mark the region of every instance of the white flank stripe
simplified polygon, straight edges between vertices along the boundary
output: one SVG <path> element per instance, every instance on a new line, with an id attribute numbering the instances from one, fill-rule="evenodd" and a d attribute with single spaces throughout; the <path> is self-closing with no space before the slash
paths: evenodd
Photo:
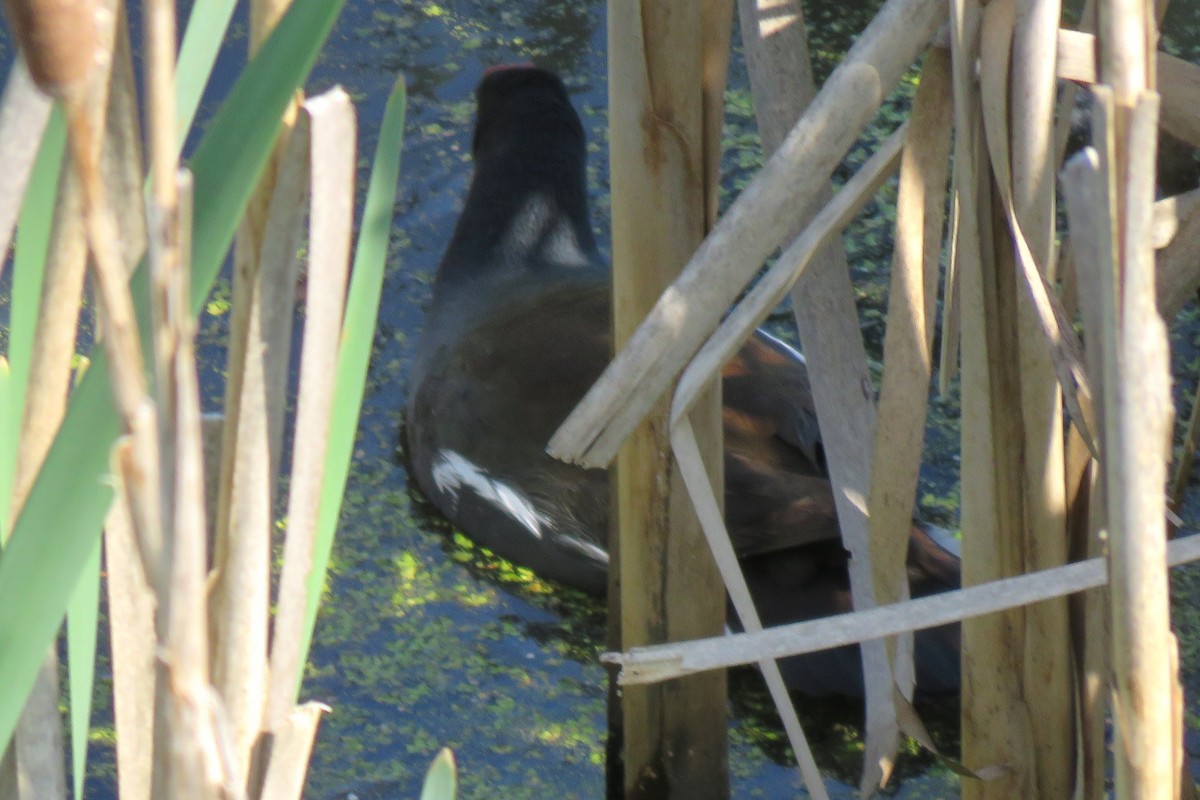
<path id="1" fill-rule="evenodd" d="M 438 489 L 450 496 L 453 505 L 456 509 L 462 487 L 470 488 L 480 499 L 493 503 L 538 538 L 543 538 L 543 525 L 546 521 L 529 500 L 511 486 L 490 476 L 482 469 L 458 453 L 450 450 L 440 450 L 433 460 L 432 477 Z"/>

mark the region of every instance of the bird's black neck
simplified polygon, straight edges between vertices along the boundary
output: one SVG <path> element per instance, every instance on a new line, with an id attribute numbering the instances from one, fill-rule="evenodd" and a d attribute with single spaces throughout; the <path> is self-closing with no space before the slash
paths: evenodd
<path id="1" fill-rule="evenodd" d="M 438 273 L 439 284 L 499 277 L 499 273 L 533 273 L 589 264 L 595 260 L 596 244 L 591 228 L 586 185 L 586 150 L 577 119 L 541 119 L 535 129 L 514 133 L 482 128 L 476 133 L 474 174 L 465 205 Z"/>

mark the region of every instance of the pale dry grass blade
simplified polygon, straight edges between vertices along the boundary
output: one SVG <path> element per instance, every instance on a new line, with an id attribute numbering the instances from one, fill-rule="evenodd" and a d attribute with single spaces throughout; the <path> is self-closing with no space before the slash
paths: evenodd
<path id="1" fill-rule="evenodd" d="M 1032 314 L 1031 325 L 1036 325 L 1043 340 L 1037 343 L 1039 347 L 1048 347 L 1054 373 L 1073 422 L 1094 454 L 1099 454 L 1095 437 L 1098 432 L 1092 408 L 1093 395 L 1088 374 L 1084 366 L 1083 348 L 1057 294 L 1037 265 L 1025 239 L 1010 203 L 1006 202 L 1005 210 L 1013 235 L 1018 265 L 1021 271 L 1027 296 L 1032 302 Z"/>
<path id="2" fill-rule="evenodd" d="M 748 632 L 762 631 L 763 627 L 732 545 L 713 486 L 705 469 L 700 449 L 689 419 L 685 417 L 672 422 L 671 444 L 692 502 L 695 507 L 709 547 L 713 553 L 729 596 L 744 630 Z M 758 663 L 782 721 L 806 787 L 811 796 L 820 800 L 829 800 L 824 784 L 776 661 L 769 660 Z"/>
<path id="3" fill-rule="evenodd" d="M 871 559 L 877 603 L 886 604 L 909 598 L 906 559 L 920 464 L 932 368 L 932 341 L 936 318 L 936 291 L 951 138 L 952 111 L 949 54 L 946 50 L 932 49 L 927 53 L 913 105 L 901 163 L 887 321 L 883 351 L 883 370 L 877 414 L 868 502 Z M 911 701 L 915 687 L 912 636 L 904 635 L 888 643 L 897 687 L 904 698 Z"/>
<path id="4" fill-rule="evenodd" d="M 809 373 L 843 544 L 850 553 L 849 572 L 854 608 L 871 608 L 875 603 L 869 548 L 866 498 L 869 492 L 871 438 L 876 425 L 875 394 L 864 346 L 854 290 L 843 250 L 839 247 L 819 256 L 791 290 L 791 301 L 799 337 L 804 344 Z M 861 647 L 866 710 L 865 745 L 860 791 L 865 795 L 884 785 L 891 775 L 899 745 L 899 727 L 892 699 L 893 677 L 883 642 L 872 642 Z M 818 204 L 829 200 L 829 190 L 825 186 L 817 196 Z"/>
<path id="5" fill-rule="evenodd" d="M 359 413 L 367 387 L 367 376 L 383 286 L 389 237 L 392 231 L 397 188 L 399 179 L 407 96 L 404 78 L 398 75 L 387 100 L 365 197 L 347 296 L 345 319 L 341 330 L 337 369 L 331 379 L 336 387 L 335 392 L 325 477 L 314 545 L 314 567 L 308 582 L 308 597 L 305 611 L 301 662 L 307 657 L 320 599 L 323 593 L 342 502 L 354 452 Z"/>
<path id="6" fill-rule="evenodd" d="M 305 230 L 304 225 L 311 182 L 310 166 L 308 153 L 311 133 L 306 120 L 300 117 L 288 140 L 268 208 L 266 227 L 259 257 L 259 283 L 255 289 L 255 311 L 251 323 L 251 335 L 256 351 L 263 355 L 263 376 L 268 432 L 271 499 L 279 475 L 288 382 L 289 355 L 291 351 L 296 289 L 301 272 Z"/>
<path id="7" fill-rule="evenodd" d="M 266 296 L 265 287 L 272 282 L 263 277 L 265 250 L 276 246 L 268 237 L 272 203 L 285 152 L 290 151 L 297 99 L 295 95 L 283 113 L 273 156 L 268 159 L 240 223 L 234 249 L 234 279 L 221 474 L 214 549 L 215 574 L 210 603 L 214 684 L 227 707 L 238 784 L 244 784 L 252 768 L 252 753 L 262 728 L 267 680 L 270 555 L 277 464 L 270 459 L 277 423 L 272 423 L 271 410 L 276 407 L 273 378 L 280 373 L 269 363 L 288 360 L 286 353 L 263 352 L 269 310 L 276 301 L 286 304 L 288 320 L 293 296 L 290 286 L 285 298 Z M 250 4 L 249 54 L 256 54 L 289 4 L 286 0 L 256 0 Z M 284 190 L 278 210 L 288 220 L 294 212 L 299 182 Z M 271 255 L 276 269 L 288 270 L 294 251 Z M 289 158 L 290 169 L 308 170 L 306 158 L 297 163 L 294 155 Z"/>
<path id="8" fill-rule="evenodd" d="M 792 290 L 792 306 L 813 379 L 813 393 L 837 504 L 843 541 L 851 552 L 851 586 L 856 608 L 874 605 L 865 502 L 869 490 L 870 446 L 876 423 L 873 392 L 844 251 L 838 241 L 813 256 L 812 264 Z M 742 15 L 760 131 L 767 153 L 786 151 L 795 134 L 834 88 L 833 79 L 816 95 L 807 58 L 808 49 L 801 24 L 777 27 L 777 19 L 771 19 L 769 33 L 760 25 L 746 25 L 755 15 L 746 3 Z M 892 696 L 893 679 L 883 646 L 872 644 L 862 649 L 867 713 L 866 755 L 860 787 L 865 794 L 885 782 L 893 764 L 899 736 Z M 792 232 L 832 198 L 823 180 L 804 201 L 810 205 L 789 221 Z M 868 52 L 873 30 L 885 30 L 890 9 L 885 6 L 847 57 L 848 64 L 859 54 Z M 798 6 L 762 8 L 765 17 L 776 17 L 781 10 L 798 20 L 803 19 Z M 897 44 L 896 56 L 912 43 Z"/>
<path id="9" fill-rule="evenodd" d="M 1015 1 L 1006 0 L 987 6 L 982 44 L 981 92 L 988 150 L 1016 252 L 1016 258 L 1032 308 L 1023 299 L 1019 306 L 1024 332 L 1020 338 L 1021 373 L 1032 381 L 1041 368 L 1037 365 L 1043 360 L 1039 342 L 1028 340 L 1034 324 L 1038 325 L 1049 348 L 1053 369 L 1072 418 L 1092 450 L 1096 452 L 1091 415 L 1091 392 L 1083 362 L 1082 349 L 1054 288 L 1049 284 L 1053 241 L 1046 229 L 1053 214 L 1045 209 L 1029 219 L 1037 228 L 1037 237 L 1032 248 L 1014 207 L 1017 202 L 1010 150 L 1008 74 L 1016 15 Z M 1036 418 L 1043 418 L 1043 411 L 1056 405 L 1057 400 L 1037 399 L 1048 391 L 1043 380 L 1043 389 L 1022 388 L 1022 397 L 1043 408 L 1027 410 Z M 1040 476 L 1032 475 L 1037 485 L 1046 486 L 1061 471 L 1053 467 Z M 1037 440 L 1049 441 L 1049 434 L 1031 437 L 1031 445 Z M 1042 169 L 1048 164 L 1048 154 L 1042 154 Z M 1041 464 L 1042 454 L 1034 454 L 1030 457 Z M 1037 183 L 1045 188 L 1049 184 L 1039 176 Z M 1031 176 L 1022 176 L 1024 184 L 1032 181 Z M 1028 194 L 1024 199 L 1026 206 L 1033 202 Z M 1052 461 L 1061 465 L 1061 457 L 1051 457 Z M 1037 127 L 1049 126 L 1044 120 Z M 1043 137 L 1042 147 L 1049 145 Z M 1054 501 L 1061 508 L 1061 500 Z"/>
<path id="10" fill-rule="evenodd" d="M 1090 417 L 1090 396 L 1082 351 L 1053 284 L 1056 280 L 1055 171 L 1058 156 L 1055 134 L 1057 28 L 1062 11 L 1060 0 L 1018 0 L 1014 29 L 1010 95 L 1011 194 L 1004 211 L 1017 240 L 1018 257 L 1027 291 L 1019 293 L 1017 327 L 1023 425 L 1025 527 L 1022 532 L 1025 570 L 1047 569 L 1068 562 L 1067 503 L 1062 380 L 1067 377 L 1085 388 L 1069 387 L 1067 403 L 1086 441 L 1095 435 L 1095 422 Z M 1039 797 L 1068 797 L 1077 778 L 1074 760 L 1079 734 L 1075 716 L 1077 704 L 1067 600 L 1062 598 L 1025 608 L 1021 688 L 1024 702 L 1039 715 L 1032 728 L 1033 749 L 1037 760 L 1033 784 Z"/>
<path id="11" fill-rule="evenodd" d="M 348 96 L 340 88 L 305 102 L 303 111 L 311 116 L 312 135 L 311 162 L 312 186 L 305 322 L 288 501 L 287 530 L 271 654 L 267 725 L 278 736 L 277 726 L 284 724 L 296 698 L 301 675 L 300 662 L 308 583 L 313 567 L 313 546 L 325 466 L 334 385 L 329 376 L 335 374 L 347 283 L 353 217 L 356 126 L 354 110 Z M 273 748 L 272 765 L 277 757 Z"/>

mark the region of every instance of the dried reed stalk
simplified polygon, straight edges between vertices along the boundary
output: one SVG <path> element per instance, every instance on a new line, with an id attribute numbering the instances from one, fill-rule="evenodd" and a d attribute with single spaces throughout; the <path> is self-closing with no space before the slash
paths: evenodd
<path id="1" fill-rule="evenodd" d="M 1172 760 L 1171 699 L 1175 679 L 1167 658 L 1171 644 L 1165 550 L 1165 511 L 1162 488 L 1166 480 L 1165 444 L 1169 441 L 1171 410 L 1166 330 L 1156 308 L 1153 251 L 1150 237 L 1159 98 L 1146 88 L 1153 85 L 1152 51 L 1146 46 L 1154 24 L 1147 24 L 1142 5 L 1116 2 L 1101 8 L 1101 76 L 1108 85 L 1093 88 L 1103 124 L 1095 131 L 1097 143 L 1105 142 L 1100 161 L 1109 161 L 1108 212 L 1113 219 L 1114 271 L 1100 285 L 1112 298 L 1104 300 L 1106 345 L 1104 353 L 1106 424 L 1103 466 L 1106 474 L 1112 557 L 1113 668 L 1116 687 L 1113 714 L 1118 735 L 1116 785 L 1120 796 L 1145 797 L 1168 791 L 1176 778 Z"/>
<path id="2" fill-rule="evenodd" d="M 1025 572 L 1057 567 L 1068 562 L 1063 396 L 1086 443 L 1096 431 L 1082 350 L 1069 319 L 1060 307 L 1055 286 L 1055 169 L 1058 162 L 1055 131 L 1057 29 L 1062 10 L 1060 0 L 1018 0 L 1012 43 L 1012 68 L 1009 88 L 1011 188 L 1006 210 L 1009 228 L 1026 241 L 1016 245 L 1027 288 L 1018 297 L 1018 332 L 1023 430 L 1025 523 L 1022 533 Z M 1057 598 L 1024 609 L 1022 696 L 1039 717 L 1031 732 L 1035 757 L 1033 784 L 1038 797 L 1068 797 L 1076 781 L 1075 756 L 1077 749 L 1075 686 L 1067 599 Z M 1059 383 L 1065 380 L 1076 382 L 1063 389 Z"/>
<path id="3" fill-rule="evenodd" d="M 219 738 L 214 715 L 200 711 L 213 701 L 209 673 L 207 598 L 207 545 L 199 391 L 193 347 L 196 326 L 190 312 L 191 176 L 177 171 L 174 88 L 176 27 L 173 4 L 165 0 L 147 3 L 146 28 L 148 127 L 151 172 L 149 260 L 156 399 L 160 414 L 160 463 L 162 471 L 163 581 L 157 588 L 156 632 L 161 656 L 156 660 L 154 747 L 152 753 L 142 755 L 151 765 L 151 796 L 158 800 L 178 796 L 217 800 L 230 777 L 205 744 Z"/>
<path id="4" fill-rule="evenodd" d="M 983 584 L 1021 572 L 1018 539 L 1023 514 L 1020 503 L 1020 398 L 1015 331 L 1017 281 L 1014 257 L 1001 223 L 987 145 L 1003 141 L 1004 167 L 996 165 L 996 173 L 1007 175 L 1007 139 L 995 126 L 1007 113 L 1007 68 L 1016 8 L 1010 0 L 985 6 L 963 0 L 952 4 L 951 37 L 955 118 L 954 175 L 959 214 L 955 257 L 961 304 L 962 480 L 963 576 L 964 587 Z M 1022 664 L 1020 612 L 1011 612 L 966 621 L 963 626 L 962 761 L 972 770 L 1003 763 L 1010 769 L 993 782 L 967 781 L 963 787 L 964 798 L 1031 797 L 1031 719 L 1020 698 L 1019 679 Z M 973 69 L 980 62 L 978 83 Z"/>
<path id="5" fill-rule="evenodd" d="M 122 733 L 116 745 L 117 775 L 121 800 L 150 800 L 152 761 L 145 756 L 153 751 L 155 681 L 147 679 L 156 673 L 155 595 L 142 570 L 127 506 L 118 491 L 117 499 L 109 513 L 104 529 L 113 677 L 113 699 L 116 728 Z"/>
<path id="6" fill-rule="evenodd" d="M 1062 184 L 1079 275 L 1079 301 L 1090 373 L 1097 378 L 1097 389 L 1104 389 L 1099 377 L 1103 374 L 1105 345 L 1102 284 L 1112 279 L 1111 221 L 1103 209 L 1104 188 L 1094 151 L 1084 151 L 1072 158 L 1062 173 Z M 1108 703 L 1110 622 L 1108 589 L 1089 592 L 1079 599 L 1076 642 L 1082 639 L 1079 687 L 1081 752 L 1079 792 L 1103 791 L 1108 747 L 1104 739 Z M 1073 462 L 1080 481 L 1088 481 L 1080 507 L 1073 512 L 1080 529 L 1075 532 L 1077 553 L 1096 558 L 1107 554 L 1106 544 L 1099 532 L 1107 529 L 1107 503 L 1102 470 L 1082 466 L 1093 461 L 1090 454 L 1085 458 L 1076 444 Z M 1094 404 L 1098 431 L 1107 429 L 1104 391 L 1098 391 Z"/>

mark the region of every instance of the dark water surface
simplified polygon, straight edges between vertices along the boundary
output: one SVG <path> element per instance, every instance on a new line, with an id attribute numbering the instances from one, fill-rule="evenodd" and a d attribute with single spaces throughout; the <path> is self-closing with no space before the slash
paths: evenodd
<path id="1" fill-rule="evenodd" d="M 360 159 L 365 179 L 384 99 L 396 72 L 408 77 L 410 104 L 396 225 L 355 461 L 304 695 L 331 704 L 313 758 L 307 797 L 390 798 L 416 798 L 424 770 L 438 747 L 451 746 L 459 762 L 462 798 L 595 798 L 603 796 L 604 674 L 595 660 L 603 644 L 604 608 L 591 599 L 549 584 L 475 549 L 410 492 L 396 445 L 407 371 L 436 264 L 458 212 L 470 175 L 471 92 L 485 66 L 530 60 L 563 74 L 588 129 L 595 223 L 602 243 L 608 236 L 604 2 L 458 0 L 442 3 L 350 0 L 312 81 L 312 92 L 341 82 L 355 98 L 360 114 Z M 734 797 L 792 797 L 799 793 L 788 747 L 754 673 L 735 676 L 730 761 Z M 868 211 L 847 237 L 869 349 L 879 356 L 893 217 L 886 188 L 882 205 Z M 855 704 L 806 703 L 805 722 L 834 796 L 852 797 L 860 757 L 860 710 Z M 957 516 L 957 425 L 952 397 L 930 426 L 921 504 L 923 515 L 954 527 Z M 725 188 L 732 197 L 754 171 L 759 159 L 744 68 L 735 57 L 729 99 Z M 878 4 L 869 2 L 808 7 L 819 77 L 831 69 Z M 902 756 L 896 796 L 929 798 L 958 796 L 957 779 L 930 758 Z M 899 117 L 909 84 L 881 115 L 884 127 Z M 860 145 L 846 161 L 855 167 L 867 154 Z M 216 341 L 224 325 L 216 317 L 208 329 Z M 1176 339 L 1179 352 L 1189 351 L 1190 342 Z"/>
<path id="2" fill-rule="evenodd" d="M 323 722 L 309 783 L 309 797 L 323 798 L 349 783 L 385 779 L 372 787 L 360 782 L 353 792 L 360 797 L 416 797 L 425 767 L 439 746 L 453 747 L 460 766 L 463 797 L 597 798 L 603 795 L 604 675 L 596 660 L 603 641 L 604 608 L 590 599 L 548 584 L 474 550 L 409 491 L 395 448 L 406 375 L 433 271 L 457 214 L 470 174 L 469 143 L 473 87 L 485 66 L 530 60 L 563 74 L 588 129 L 596 227 L 602 242 L 608 238 L 604 3 L 465 1 L 440 4 L 350 1 L 314 79 L 316 86 L 344 82 L 359 103 L 364 155 L 370 153 L 383 98 L 395 70 L 409 76 L 410 108 L 396 229 L 354 471 L 348 491 L 327 602 L 320 620 L 305 695 L 331 704 L 335 712 Z M 753 674 L 739 678 L 729 764 L 737 797 L 795 797 L 798 784 L 787 748 Z M 824 703 L 814 708 L 813 737 L 822 743 L 821 763 L 827 772 L 853 782 L 857 768 L 859 711 L 854 705 Z M 738 67 L 732 91 L 728 187 L 741 184 L 758 161 L 743 67 Z M 925 760 L 907 765 L 901 796 L 957 795 L 943 771 Z M 825 41 L 831 52 L 844 52 L 850 34 L 867 22 L 869 12 L 841 12 Z M 830 787 L 847 797 L 848 786 Z"/>

